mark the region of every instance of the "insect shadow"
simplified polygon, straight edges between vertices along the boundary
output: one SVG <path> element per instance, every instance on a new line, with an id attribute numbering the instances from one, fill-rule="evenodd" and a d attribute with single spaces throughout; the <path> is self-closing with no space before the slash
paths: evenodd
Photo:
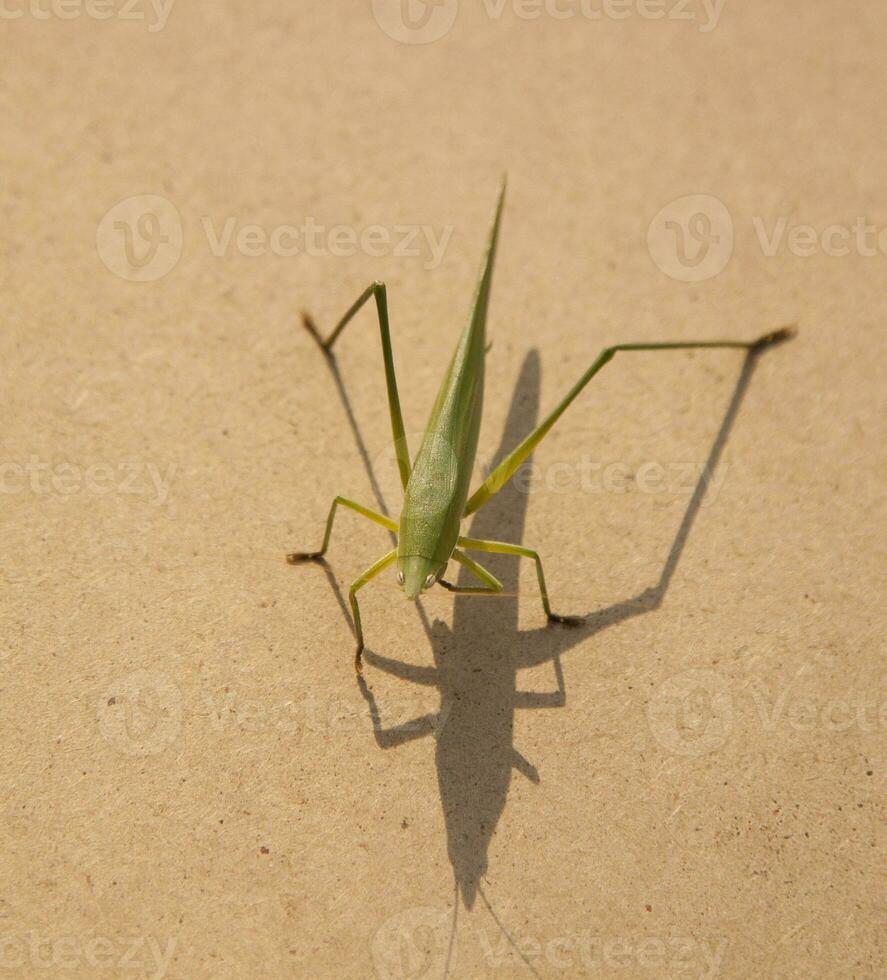
<path id="1" fill-rule="evenodd" d="M 440 711 L 385 729 L 378 702 L 363 677 L 357 679 L 369 707 L 375 738 L 383 750 L 429 735 L 435 739 L 437 775 L 447 835 L 447 848 L 457 887 L 466 907 L 473 907 L 487 869 L 489 843 L 505 806 L 513 771 L 538 784 L 538 771 L 513 743 L 515 710 L 557 708 L 567 704 L 561 655 L 604 629 L 657 609 L 663 601 L 750 382 L 759 354 L 749 351 L 702 471 L 656 583 L 634 596 L 590 614 L 582 626 L 572 629 L 518 629 L 517 577 L 519 559 L 511 556 L 489 556 L 489 569 L 504 583 L 507 595 L 491 601 L 463 595 L 455 598 L 452 628 L 440 620 L 430 623 L 420 604 L 418 610 L 431 644 L 434 666 L 414 666 L 367 650 L 365 663 L 408 682 L 438 688 Z M 531 350 L 523 363 L 494 465 L 535 426 L 539 407 L 540 375 L 538 351 Z M 512 482 L 474 516 L 469 536 L 521 542 L 529 497 Z M 328 362 L 381 509 L 388 513 L 335 362 Z M 517 671 L 551 662 L 555 689 L 545 692 L 520 691 Z M 347 619 L 347 607 L 329 567 L 323 567 Z"/>

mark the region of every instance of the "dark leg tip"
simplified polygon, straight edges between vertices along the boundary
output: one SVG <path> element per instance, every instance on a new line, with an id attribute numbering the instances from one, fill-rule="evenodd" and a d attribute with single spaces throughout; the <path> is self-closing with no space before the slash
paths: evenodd
<path id="1" fill-rule="evenodd" d="M 287 563 L 293 565 L 309 562 L 319 561 L 324 555 L 320 552 L 315 552 L 313 553 L 291 553 L 286 556 Z"/>
<path id="2" fill-rule="evenodd" d="M 564 616 L 552 613 L 548 615 L 548 624 L 560 624 L 571 628 L 581 626 L 585 621 L 585 617 L 579 616 Z"/>
<path id="3" fill-rule="evenodd" d="M 358 675 L 362 675 L 362 654 L 364 647 L 361 643 L 357 648 L 355 655 L 355 659 L 354 663 L 356 672 Z"/>
<path id="4" fill-rule="evenodd" d="M 753 346 L 753 350 L 758 350 L 787 341 L 795 337 L 797 333 L 797 328 L 793 325 L 789 325 L 769 333 L 763 336 L 756 341 Z"/>
<path id="5" fill-rule="evenodd" d="M 304 328 L 309 332 L 326 356 L 332 357 L 332 351 L 326 344 L 319 331 L 313 319 L 309 313 L 302 311 L 301 315 Z"/>

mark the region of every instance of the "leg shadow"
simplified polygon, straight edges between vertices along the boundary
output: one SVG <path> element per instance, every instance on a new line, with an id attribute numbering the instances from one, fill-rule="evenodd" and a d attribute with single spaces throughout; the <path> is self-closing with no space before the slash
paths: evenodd
<path id="1" fill-rule="evenodd" d="M 410 682 L 438 687 L 441 700 L 441 713 L 385 731 L 369 687 L 361 680 L 362 690 L 369 703 L 378 745 L 386 748 L 431 731 L 436 735 L 436 767 L 447 833 L 447 848 L 459 891 L 466 906 L 472 908 L 487 868 L 489 844 L 504 808 L 513 770 L 536 783 L 541 777 L 513 743 L 514 713 L 519 708 L 561 707 L 567 702 L 560 655 L 605 629 L 659 608 L 664 599 L 751 380 L 759 353 L 749 352 L 702 472 L 656 584 L 631 598 L 592 614 L 582 627 L 571 629 L 549 627 L 519 632 L 517 596 L 489 598 L 456 597 L 452 629 L 438 620 L 429 629 L 435 667 L 413 667 L 369 652 L 365 662 Z M 469 534 L 519 543 L 524 529 L 527 498 L 509 484 L 476 515 Z M 533 350 L 526 359 L 510 409 L 498 457 L 505 456 L 534 425 L 538 411 L 539 355 Z M 525 693 L 517 690 L 517 671 L 552 661 L 556 689 L 549 693 Z M 515 557 L 484 555 L 484 563 L 502 581 L 507 592 L 516 593 L 518 561 Z"/>
<path id="2" fill-rule="evenodd" d="M 524 646 L 519 668 L 527 668 L 556 658 L 577 644 L 602 631 L 637 616 L 657 610 L 663 602 L 702 504 L 712 476 L 720 460 L 750 383 L 761 352 L 751 350 L 746 356 L 742 369 L 704 467 L 684 514 L 656 584 L 645 589 L 637 595 L 592 614 L 583 626 L 568 633 L 542 629 L 534 631 L 536 640 Z"/>

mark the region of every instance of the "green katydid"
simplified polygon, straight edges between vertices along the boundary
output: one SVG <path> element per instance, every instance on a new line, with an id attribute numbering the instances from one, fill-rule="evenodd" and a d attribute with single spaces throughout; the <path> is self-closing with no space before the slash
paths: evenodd
<path id="1" fill-rule="evenodd" d="M 505 192 L 503 181 L 470 314 L 437 395 L 418 454 L 411 464 L 402 418 L 390 336 L 386 286 L 378 280 L 369 286 L 347 311 L 326 340 L 322 338 L 310 317 L 304 314 L 304 323 L 328 357 L 345 327 L 372 297 L 376 302 L 394 446 L 404 497 L 399 523 L 350 499 L 337 496 L 330 509 L 320 551 L 287 555 L 291 564 L 322 559 L 327 551 L 337 507 L 344 506 L 396 534 L 398 546 L 379 559 L 351 584 L 349 595 L 357 642 L 355 666 L 359 673 L 364 642 L 357 591 L 396 562 L 398 582 L 412 601 L 436 584 L 459 594 L 492 594 L 503 590 L 499 580 L 465 553 L 471 551 L 520 556 L 534 560 L 544 611 L 550 624 L 579 625 L 583 617 L 557 615 L 551 609 L 539 552 L 516 544 L 460 536 L 460 522 L 480 508 L 507 483 L 591 379 L 619 352 L 734 348 L 754 351 L 790 338 L 794 332 L 790 327 L 775 330 L 753 341 L 733 340 L 620 344 L 604 348 L 562 400 L 538 426 L 505 458 L 469 497 L 469 485 L 477 448 L 483 400 L 487 312 Z M 442 578 L 451 559 L 468 569 L 481 582 L 481 586 L 457 586 Z"/>

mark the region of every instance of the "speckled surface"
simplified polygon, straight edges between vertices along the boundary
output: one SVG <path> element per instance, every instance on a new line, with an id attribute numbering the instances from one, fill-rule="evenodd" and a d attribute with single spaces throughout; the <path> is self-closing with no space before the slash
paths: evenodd
<path id="1" fill-rule="evenodd" d="M 887 107 L 883 97 L 884 18 L 877 6 L 820 2 L 441 3 L 402 21 L 396 2 L 67 4 L 7 2 L 0 20 L 0 368 L 3 390 L 0 637 L 0 969 L 11 976 L 498 978 L 502 977 L 869 977 L 884 976 L 885 583 L 885 347 Z M 626 355 L 604 371 L 539 448 L 531 466 L 470 523 L 473 533 L 539 548 L 556 610 L 590 614 L 580 630 L 545 629 L 532 568 L 493 559 L 509 594 L 493 600 L 429 593 L 418 616 L 388 575 L 365 590 L 366 691 L 356 684 L 344 597 L 354 576 L 391 546 L 384 530 L 345 514 L 336 529 L 328 568 L 287 566 L 286 551 L 317 546 L 335 493 L 399 512 L 377 333 L 368 311 L 342 340 L 335 377 L 298 321 L 303 308 L 327 328 L 373 278 L 387 281 L 402 402 L 414 446 L 466 312 L 501 171 L 511 178 L 494 287 L 479 471 L 525 435 L 606 343 L 751 336 L 795 322 L 800 336 L 744 369 L 741 353 Z"/>

